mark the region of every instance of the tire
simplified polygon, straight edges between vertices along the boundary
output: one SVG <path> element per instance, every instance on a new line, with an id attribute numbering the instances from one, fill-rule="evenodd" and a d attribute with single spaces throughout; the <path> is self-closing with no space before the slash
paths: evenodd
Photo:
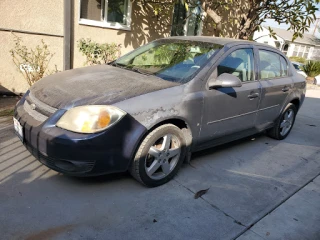
<path id="1" fill-rule="evenodd" d="M 270 137 L 278 140 L 282 140 L 286 138 L 289 134 L 294 124 L 297 112 L 297 108 L 291 103 L 289 103 L 283 111 L 277 120 L 274 127 L 271 129 L 267 131 L 268 136 L 270 136 Z M 290 116 L 289 118 L 289 114 L 293 114 Z"/>
<path id="2" fill-rule="evenodd" d="M 164 184 L 171 180 L 175 176 L 182 164 L 186 153 L 186 144 L 184 134 L 179 128 L 172 124 L 165 124 L 155 129 L 146 136 L 139 146 L 130 168 L 130 173 L 136 180 L 149 187 L 156 187 Z"/>

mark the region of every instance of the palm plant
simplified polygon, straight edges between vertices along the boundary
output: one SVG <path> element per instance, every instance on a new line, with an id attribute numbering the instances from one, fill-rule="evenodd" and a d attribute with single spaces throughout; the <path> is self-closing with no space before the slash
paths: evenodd
<path id="1" fill-rule="evenodd" d="M 307 80 L 309 80 L 313 83 L 315 79 L 316 76 L 320 74 L 320 61 L 308 61 L 303 67 L 303 69 L 308 76 Z"/>

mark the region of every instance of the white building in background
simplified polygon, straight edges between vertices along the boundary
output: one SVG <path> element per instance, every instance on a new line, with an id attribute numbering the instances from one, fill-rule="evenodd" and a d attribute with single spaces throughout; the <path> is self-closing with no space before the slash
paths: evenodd
<path id="1" fill-rule="evenodd" d="M 275 28 L 271 28 L 276 35 L 276 39 L 270 36 L 270 32 L 267 27 L 262 27 L 262 31 L 257 31 L 254 33 L 253 40 L 260 43 L 264 43 L 272 46 L 280 50 L 285 53 L 289 57 L 297 56 L 305 58 L 309 60 L 320 60 L 320 40 L 310 34 L 304 34 L 304 38 L 298 38 L 292 43 L 293 32 L 283 29 Z"/>

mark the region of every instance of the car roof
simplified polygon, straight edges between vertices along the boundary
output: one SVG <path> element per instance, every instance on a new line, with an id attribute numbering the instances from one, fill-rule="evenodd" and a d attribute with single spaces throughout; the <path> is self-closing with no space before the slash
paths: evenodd
<path id="1" fill-rule="evenodd" d="M 230 47 L 238 45 L 248 44 L 265 47 L 270 47 L 268 48 L 279 50 L 269 45 L 261 43 L 258 43 L 254 41 L 242 40 L 241 39 L 225 38 L 209 36 L 174 36 L 172 37 L 168 37 L 167 39 L 187 40 L 192 41 L 210 42 L 211 43 L 222 45 Z"/>

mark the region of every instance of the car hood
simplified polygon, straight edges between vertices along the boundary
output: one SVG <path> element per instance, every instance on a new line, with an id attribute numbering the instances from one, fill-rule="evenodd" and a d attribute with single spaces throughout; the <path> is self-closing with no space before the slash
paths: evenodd
<path id="1" fill-rule="evenodd" d="M 140 95 L 179 85 L 179 83 L 170 82 L 151 75 L 147 76 L 142 74 L 119 68 L 108 65 L 96 65 L 98 66 L 93 66 L 66 71 L 45 77 L 36 83 L 30 88 L 30 92 L 34 97 L 48 105 L 57 108 L 62 108 L 70 106 L 88 105 L 95 104 L 111 104 Z"/>

